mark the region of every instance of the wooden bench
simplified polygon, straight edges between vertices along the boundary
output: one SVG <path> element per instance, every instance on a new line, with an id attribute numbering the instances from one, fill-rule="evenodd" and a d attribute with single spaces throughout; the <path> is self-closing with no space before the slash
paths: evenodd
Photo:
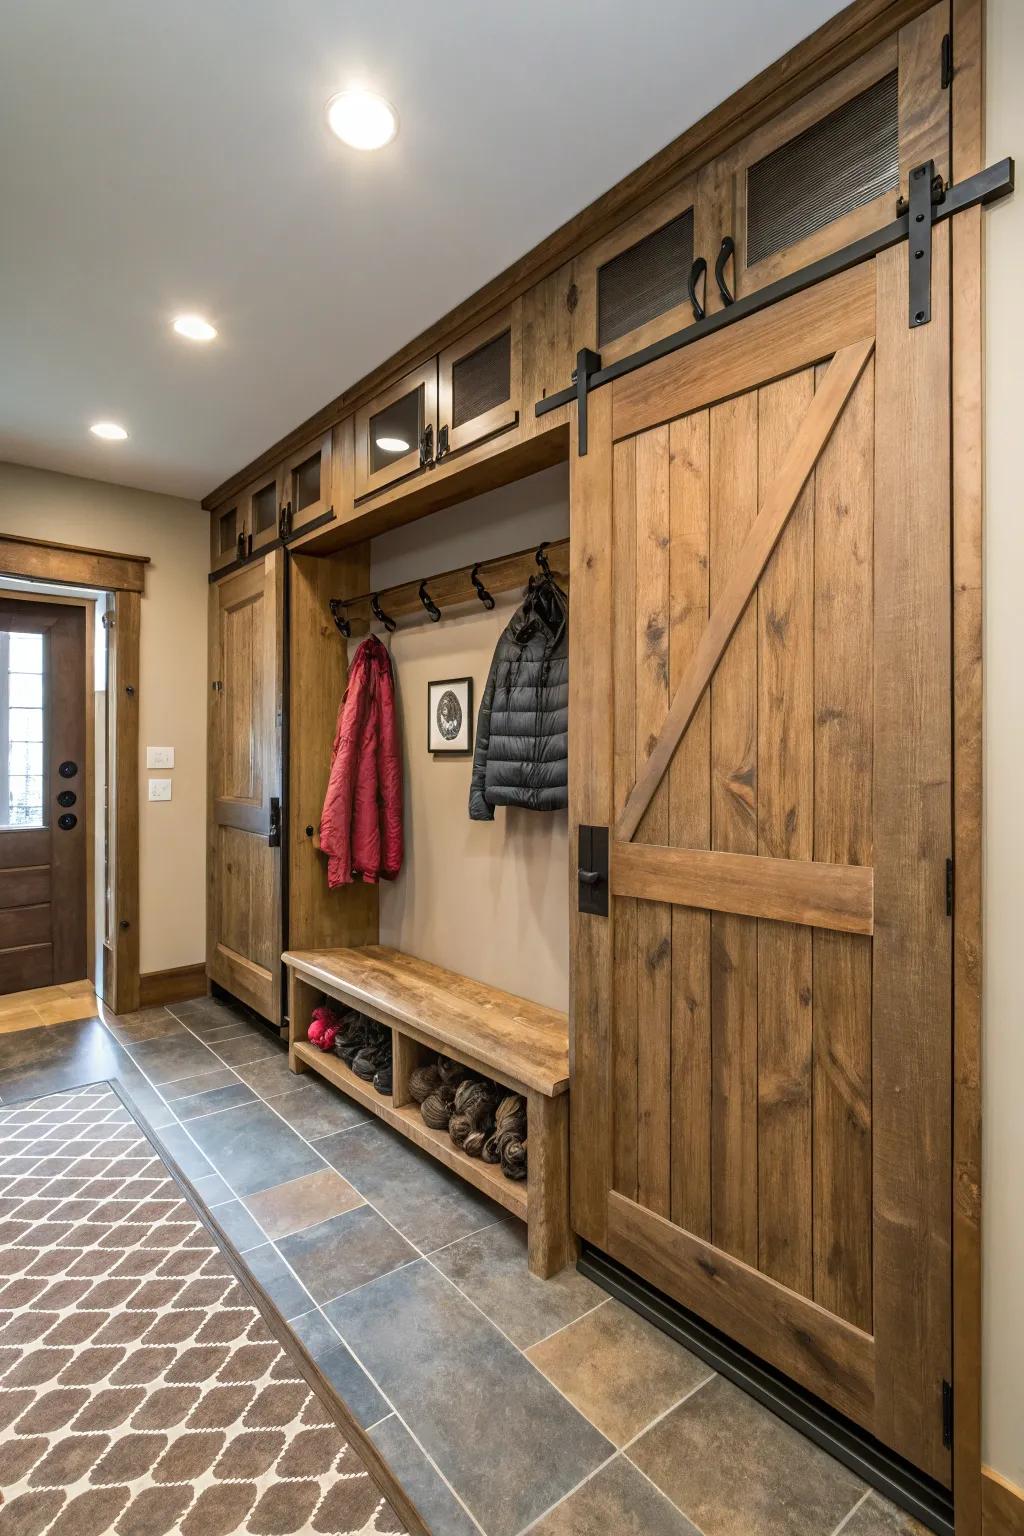
<path id="1" fill-rule="evenodd" d="M 381 945 L 362 948 L 288 951 L 283 957 L 289 976 L 289 1063 L 293 1071 L 315 1070 L 370 1111 L 527 1223 L 530 1272 L 548 1278 L 575 1257 L 576 1248 L 569 1224 L 568 1187 L 568 1016 Z M 528 1169 L 525 1184 L 506 1179 L 499 1167 L 468 1156 L 444 1132 L 427 1126 L 408 1090 L 409 1073 L 440 1052 L 526 1097 L 528 1120 Z M 393 1093 L 381 1096 L 334 1055 L 308 1043 L 308 1025 L 322 993 L 356 1009 L 392 1029 Z"/>

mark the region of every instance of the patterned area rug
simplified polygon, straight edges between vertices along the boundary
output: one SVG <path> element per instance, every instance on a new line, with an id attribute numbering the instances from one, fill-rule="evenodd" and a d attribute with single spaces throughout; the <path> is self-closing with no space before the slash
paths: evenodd
<path id="1" fill-rule="evenodd" d="M 249 1290 L 241 1284 L 222 1250 L 119 1097 L 105 1084 L 0 1109 L 0 1527 L 3 1536 L 154 1536 L 181 1531 L 184 1536 L 403 1533 L 406 1529 L 291 1354 L 272 1332 Z"/>

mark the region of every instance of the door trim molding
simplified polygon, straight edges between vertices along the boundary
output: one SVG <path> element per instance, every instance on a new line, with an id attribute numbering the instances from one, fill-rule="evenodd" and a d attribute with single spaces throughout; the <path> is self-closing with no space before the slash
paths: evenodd
<path id="1" fill-rule="evenodd" d="M 111 591 L 123 590 L 144 593 L 145 568 L 149 561 L 148 556 L 130 555 L 8 534 L 0 535 L 0 570 L 11 576 L 62 583 Z"/>

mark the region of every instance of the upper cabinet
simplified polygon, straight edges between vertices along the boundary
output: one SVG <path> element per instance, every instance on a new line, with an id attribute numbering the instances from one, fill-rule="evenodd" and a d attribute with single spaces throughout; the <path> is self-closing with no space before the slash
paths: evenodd
<path id="1" fill-rule="evenodd" d="M 691 179 L 667 193 L 583 253 L 576 265 L 577 312 L 576 317 L 577 346 L 598 351 L 606 365 L 692 323 L 696 315 L 690 293 L 695 255 L 695 182 Z M 698 281 L 695 290 L 699 304 L 702 284 Z"/>
<path id="2" fill-rule="evenodd" d="M 949 27 L 948 6 L 944 0 L 738 144 L 703 180 L 717 199 L 718 242 L 706 254 L 713 266 L 725 238 L 733 240 L 735 250 L 723 266 L 726 283 L 736 297 L 749 293 L 847 245 L 895 218 L 897 201 L 912 167 L 932 158 L 936 174 L 948 177 L 949 93 L 942 80 L 942 40 Z"/>
<path id="3" fill-rule="evenodd" d="M 280 535 L 280 525 L 282 476 L 280 467 L 266 473 L 247 487 L 242 497 L 249 534 L 249 553 L 273 543 Z"/>
<path id="4" fill-rule="evenodd" d="M 522 363 L 522 304 L 518 302 L 441 353 L 438 362 L 438 389 L 436 462 L 517 424 L 520 418 Z"/>
<path id="5" fill-rule="evenodd" d="M 329 519 L 333 515 L 332 496 L 332 431 L 328 430 L 312 443 L 305 445 L 286 460 L 281 470 L 281 530 L 290 536 L 317 521 Z"/>
<path id="6" fill-rule="evenodd" d="M 437 380 L 436 359 L 431 359 L 428 364 L 408 374 L 358 411 L 355 418 L 355 499 L 382 489 L 420 470 L 433 462 L 437 417 Z"/>
<path id="7" fill-rule="evenodd" d="M 248 553 L 248 530 L 245 521 L 241 497 L 215 510 L 211 515 L 211 570 L 216 571 L 233 564 Z"/>

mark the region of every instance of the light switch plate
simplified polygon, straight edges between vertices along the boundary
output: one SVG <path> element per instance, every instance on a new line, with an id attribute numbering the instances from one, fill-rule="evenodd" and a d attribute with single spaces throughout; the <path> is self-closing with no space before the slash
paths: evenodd
<path id="1" fill-rule="evenodd" d="M 174 747 L 148 746 L 147 751 L 147 769 L 174 768 Z"/>
<path id="2" fill-rule="evenodd" d="M 149 801 L 170 801 L 172 796 L 172 781 L 167 778 L 149 778 Z"/>

